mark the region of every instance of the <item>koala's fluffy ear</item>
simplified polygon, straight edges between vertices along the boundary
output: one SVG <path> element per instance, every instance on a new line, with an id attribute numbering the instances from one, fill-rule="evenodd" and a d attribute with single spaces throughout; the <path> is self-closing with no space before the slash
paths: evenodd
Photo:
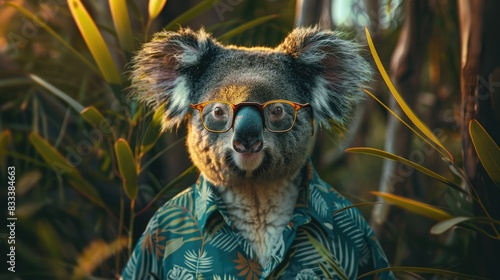
<path id="1" fill-rule="evenodd" d="M 340 38 L 337 34 L 331 31 L 321 30 L 317 28 L 298 28 L 288 35 L 284 41 L 277 49 L 292 56 L 300 69 L 296 74 L 301 77 L 301 82 L 308 88 L 315 119 L 322 127 L 329 127 L 328 121 L 332 119 L 344 126 L 350 118 L 354 106 L 365 97 L 360 88 L 364 86 L 371 80 L 372 72 L 370 65 L 358 54 L 359 48 L 357 44 Z"/>
<path id="2" fill-rule="evenodd" d="M 155 35 L 151 42 L 145 43 L 133 59 L 131 69 L 131 96 L 156 108 L 164 103 L 166 112 L 163 123 L 164 131 L 179 126 L 189 111 L 190 103 L 194 102 L 193 78 L 201 71 L 200 66 L 205 60 L 209 59 L 210 52 L 216 45 L 215 41 L 206 33 L 202 30 L 195 32 L 189 29 L 184 29 L 178 32 L 160 32 Z"/>

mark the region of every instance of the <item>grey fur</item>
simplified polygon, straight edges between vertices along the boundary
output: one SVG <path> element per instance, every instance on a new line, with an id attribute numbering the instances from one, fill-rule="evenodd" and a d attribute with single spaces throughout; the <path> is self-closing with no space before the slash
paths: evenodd
<path id="1" fill-rule="evenodd" d="M 342 126 L 346 126 L 354 107 L 362 98 L 359 87 L 370 81 L 371 70 L 368 64 L 358 53 L 357 45 L 339 38 L 335 33 L 314 28 L 295 29 L 277 48 L 245 48 L 233 46 L 222 46 L 202 30 L 197 32 L 187 29 L 177 32 L 159 32 L 151 42 L 145 44 L 135 57 L 132 66 L 132 92 L 139 100 L 156 107 L 165 102 L 167 108 L 162 128 L 169 129 L 179 126 L 189 114 L 187 145 L 192 160 L 207 180 L 217 187 L 228 207 L 228 213 L 244 237 L 251 242 L 263 267 L 277 236 L 290 220 L 298 193 L 299 184 L 303 181 L 301 170 L 305 165 L 313 144 L 313 119 L 323 127 L 329 127 L 329 119 Z M 312 108 L 299 109 L 294 127 L 286 133 L 274 133 L 257 126 L 236 126 L 224 133 L 208 132 L 203 126 L 198 111 L 190 109 L 189 105 L 212 100 L 228 101 L 234 104 L 248 101 L 261 103 L 277 99 L 284 99 L 300 103 L 310 103 Z M 261 140 L 262 150 L 252 154 L 239 153 L 233 148 L 235 131 L 251 132 Z M 236 122 L 246 117 L 254 121 L 260 119 L 260 114 L 244 115 L 246 110 L 240 110 L 236 115 Z"/>

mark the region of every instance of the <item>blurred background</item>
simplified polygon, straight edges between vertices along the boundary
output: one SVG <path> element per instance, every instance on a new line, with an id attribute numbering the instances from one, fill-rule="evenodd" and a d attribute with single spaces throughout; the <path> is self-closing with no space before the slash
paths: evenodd
<path id="1" fill-rule="evenodd" d="M 312 156 L 321 177 L 356 205 L 375 230 L 399 279 L 493 279 L 500 274 L 500 204 L 499 161 L 500 117 L 498 92 L 500 88 L 500 36 L 494 31 L 500 24 L 500 4 L 494 1 L 312 0 L 206 0 L 133 1 L 19 0 L 0 2 L 0 174 L 2 186 L 13 180 L 8 167 L 15 167 L 15 214 L 9 213 L 7 186 L 0 193 L 2 213 L 17 218 L 15 232 L 15 273 L 9 272 L 3 261 L 0 279 L 118 279 L 132 248 L 152 215 L 161 204 L 194 182 L 198 174 L 191 164 L 184 145 L 185 130 L 163 134 L 158 133 L 160 110 L 156 113 L 125 98 L 129 84 L 127 65 L 136 50 L 158 30 L 176 30 L 181 27 L 204 28 L 225 44 L 275 47 L 294 27 L 315 25 L 341 31 L 364 46 L 362 55 L 377 69 L 363 29 L 368 29 L 381 61 L 401 96 L 421 121 L 416 120 L 396 102 L 378 69 L 370 90 L 387 108 L 368 95 L 352 125 L 345 130 L 319 131 L 317 144 Z M 9 229 L 0 229 L 0 250 L 3 257 L 10 252 Z M 389 112 L 397 113 L 416 130 L 411 130 Z M 349 147 L 368 147 L 374 149 L 355 149 L 345 152 Z"/>

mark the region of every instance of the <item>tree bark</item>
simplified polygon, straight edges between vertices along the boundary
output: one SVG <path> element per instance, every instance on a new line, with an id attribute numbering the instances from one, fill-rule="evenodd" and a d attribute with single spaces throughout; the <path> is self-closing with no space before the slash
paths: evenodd
<path id="1" fill-rule="evenodd" d="M 392 56 L 390 68 L 391 78 L 400 93 L 410 107 L 414 108 L 418 94 L 422 67 L 425 60 L 427 47 L 430 36 L 433 17 L 432 6 L 433 0 L 427 1 L 404 1 L 404 11 L 405 17 L 398 42 Z M 408 197 L 417 198 L 415 188 L 410 179 L 414 171 L 393 161 L 385 160 L 378 189 L 382 192 L 394 193 Z M 378 204 L 373 208 L 371 219 L 371 225 L 383 245 L 389 243 L 393 243 L 394 237 L 386 234 L 390 232 L 384 225 L 388 224 L 403 225 L 403 213 L 401 209 L 384 204 Z M 409 157 L 412 138 L 411 132 L 400 122 L 396 118 L 389 114 L 387 124 L 384 150 L 405 157 Z M 390 108 L 400 116 L 402 111 L 394 98 L 390 95 L 389 102 Z M 396 246 L 383 246 L 390 260 L 396 256 Z"/>
<path id="2" fill-rule="evenodd" d="M 461 85 L 462 107 L 462 136 L 464 168 L 467 175 L 482 202 L 493 219 L 500 219 L 500 190 L 492 181 L 485 171 L 479 160 L 474 148 L 468 131 L 468 127 L 471 120 L 476 119 L 484 126 L 496 143 L 500 143 L 500 117 L 495 109 L 499 107 L 499 98 L 498 89 L 499 83 L 495 83 L 493 79 L 498 79 L 498 71 L 494 72 L 500 65 L 500 58 L 497 53 L 500 48 L 500 37 L 496 30 L 500 24 L 500 18 L 497 13 L 500 9 L 500 2 L 479 0 L 475 1 L 459 0 L 458 2 L 461 33 Z M 473 245 L 473 249 L 477 249 L 478 262 L 481 272 L 493 279 L 500 274 L 500 267 L 498 263 L 500 248 L 500 241 L 492 239 L 483 235 L 478 235 L 478 243 Z M 486 215 L 476 204 L 474 210 L 477 217 Z M 491 232 L 491 228 L 485 227 L 484 230 Z"/>

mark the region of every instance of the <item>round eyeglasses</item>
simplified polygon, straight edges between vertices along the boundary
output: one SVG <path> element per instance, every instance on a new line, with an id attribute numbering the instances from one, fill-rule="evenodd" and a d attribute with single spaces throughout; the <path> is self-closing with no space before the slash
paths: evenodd
<path id="1" fill-rule="evenodd" d="M 205 129 L 211 132 L 221 133 L 226 132 L 233 127 L 235 116 L 238 109 L 243 106 L 253 106 L 259 109 L 266 129 L 272 132 L 286 132 L 292 129 L 295 123 L 298 110 L 312 106 L 308 103 L 302 104 L 286 100 L 272 100 L 264 103 L 252 102 L 245 102 L 234 104 L 224 101 L 209 101 L 197 104 L 190 104 L 191 108 L 198 110 L 201 118 L 202 123 Z"/>

